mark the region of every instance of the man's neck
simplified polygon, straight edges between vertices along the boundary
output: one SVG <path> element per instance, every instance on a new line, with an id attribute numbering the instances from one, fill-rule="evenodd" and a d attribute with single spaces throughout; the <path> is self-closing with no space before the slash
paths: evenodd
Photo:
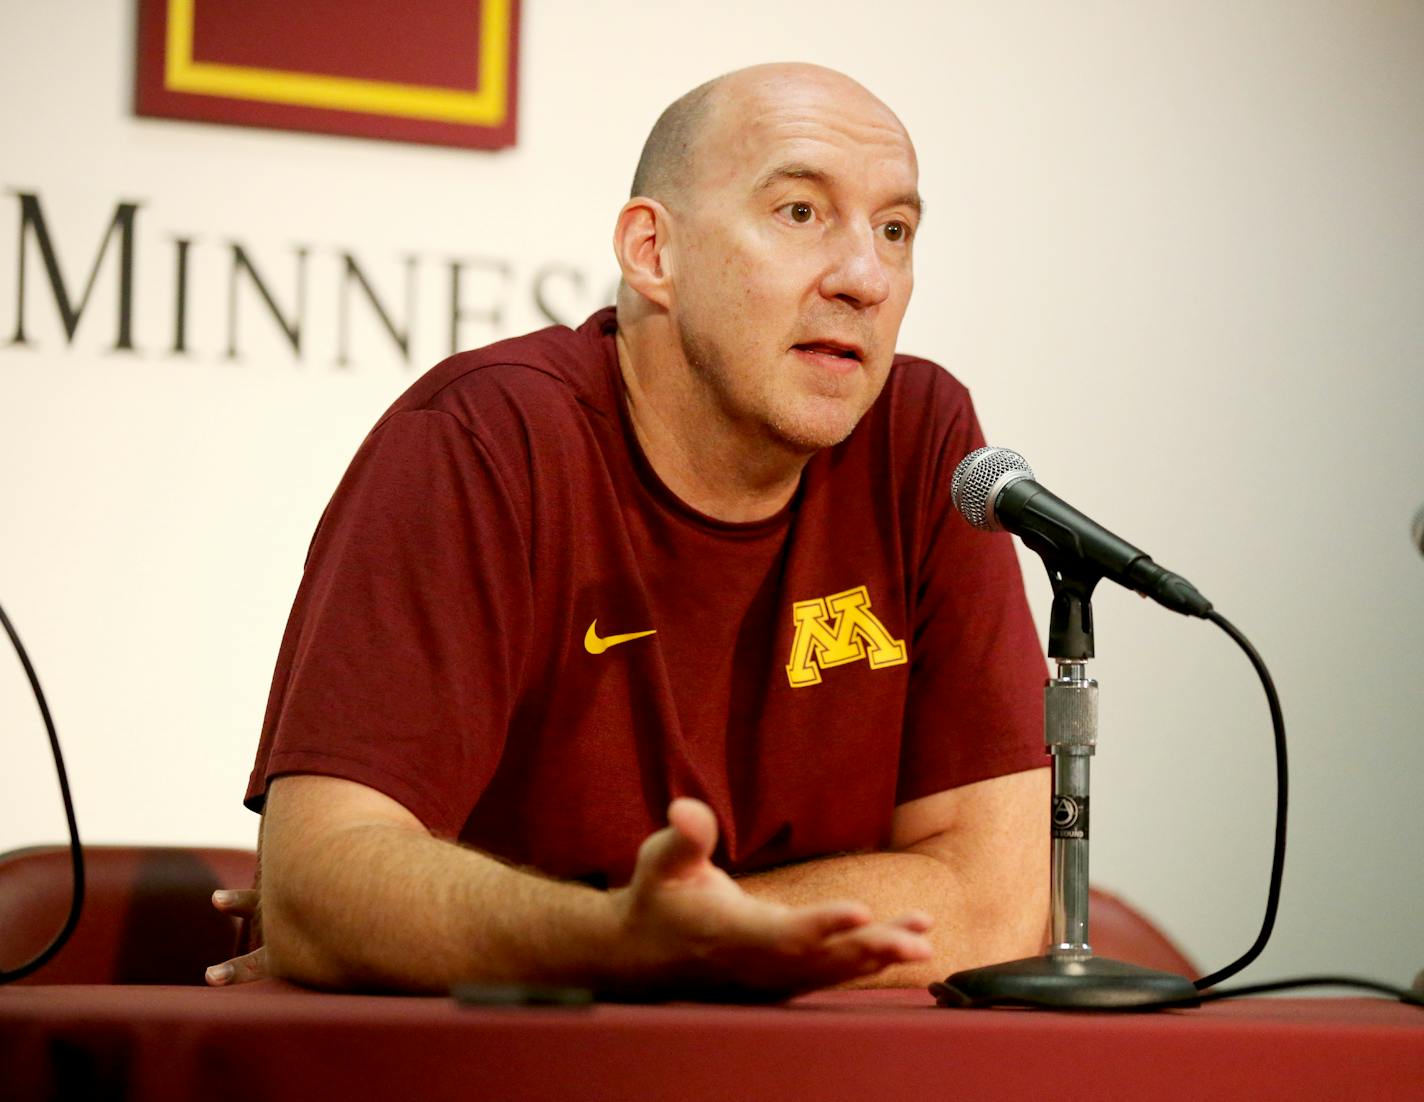
<path id="1" fill-rule="evenodd" d="M 624 398 L 638 443 L 659 479 L 684 503 L 704 514 L 726 522 L 753 522 L 773 515 L 785 507 L 794 494 L 809 456 L 789 449 L 760 432 L 730 423 L 708 389 L 692 379 L 685 366 L 648 363 L 650 357 L 634 354 L 621 328 L 616 338 Z"/>

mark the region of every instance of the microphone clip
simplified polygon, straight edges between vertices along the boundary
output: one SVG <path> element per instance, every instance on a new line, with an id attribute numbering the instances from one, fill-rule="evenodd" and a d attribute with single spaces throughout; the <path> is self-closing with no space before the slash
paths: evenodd
<path id="1" fill-rule="evenodd" d="M 1093 658 L 1095 654 L 1091 600 L 1092 593 L 1103 575 L 1081 561 L 1068 557 L 1060 558 L 1035 547 L 1042 559 L 1048 574 L 1053 593 L 1048 636 L 1047 656 L 1059 661 L 1082 661 Z"/>

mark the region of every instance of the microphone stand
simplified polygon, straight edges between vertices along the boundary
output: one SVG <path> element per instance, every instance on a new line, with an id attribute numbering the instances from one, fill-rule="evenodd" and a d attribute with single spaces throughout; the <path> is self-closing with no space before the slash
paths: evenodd
<path id="1" fill-rule="evenodd" d="M 1045 548 L 1035 547 L 1047 566 L 1054 594 L 1050 623 L 1048 656 L 1057 662 L 1057 673 L 1045 685 L 1045 743 L 1053 759 L 1053 797 L 1051 807 L 1051 945 L 1045 955 L 956 972 L 931 988 L 941 1006 L 971 1008 L 1004 1005 L 1052 1008 L 1125 1008 L 1167 1000 L 1182 1000 L 1181 1005 L 1195 1005 L 1196 989 L 1188 978 L 1094 955 L 1089 940 L 1089 767 L 1097 743 L 1097 682 L 1086 675 L 1086 661 L 1094 656 L 1091 594 L 1101 576 L 1085 569 L 1080 562 L 1067 567 Z"/>

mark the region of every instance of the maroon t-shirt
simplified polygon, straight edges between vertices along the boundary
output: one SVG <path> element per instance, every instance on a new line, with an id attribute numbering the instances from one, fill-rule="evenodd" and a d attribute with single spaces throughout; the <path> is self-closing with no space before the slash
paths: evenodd
<path id="1" fill-rule="evenodd" d="M 642 454 L 626 415 L 609 308 L 574 330 L 556 327 L 452 357 L 422 377 L 379 421 L 359 450 L 317 528 L 280 653 L 246 805 L 259 811 L 271 777 L 294 772 L 340 776 L 386 792 L 437 834 L 561 877 L 616 884 L 628 879 L 640 840 L 663 825 L 670 798 L 690 794 L 711 804 L 722 828 L 717 861 L 733 872 L 886 845 L 894 806 L 917 797 L 1044 764 L 1040 692 L 1045 670 L 1009 537 L 976 532 L 952 512 L 949 476 L 963 455 L 983 442 L 966 389 L 935 364 L 899 355 L 880 397 L 846 441 L 811 458 L 790 505 L 765 521 L 727 524 L 696 512 L 664 487 Z"/>

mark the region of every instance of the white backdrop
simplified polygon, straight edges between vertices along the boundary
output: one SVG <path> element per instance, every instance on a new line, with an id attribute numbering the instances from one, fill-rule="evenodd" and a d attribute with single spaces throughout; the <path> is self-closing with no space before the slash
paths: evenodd
<path id="1" fill-rule="evenodd" d="M 357 443 L 378 413 L 449 346 L 449 264 L 463 264 L 464 346 L 542 325 L 532 294 L 541 274 L 556 314 L 578 320 L 603 299 L 615 273 L 607 240 L 643 137 L 661 106 L 695 82 L 747 63 L 793 57 L 835 66 L 861 79 L 899 112 L 918 142 L 929 217 L 917 245 L 918 285 L 901 344 L 946 364 L 972 387 L 991 442 L 1023 450 L 1047 485 L 1191 578 L 1255 641 L 1276 676 L 1288 721 L 1294 774 L 1290 850 L 1278 933 L 1248 980 L 1330 970 L 1405 982 L 1424 964 L 1421 787 L 1424 770 L 1424 561 L 1408 542 L 1409 519 L 1424 495 L 1424 3 L 1310 0 L 1190 3 L 863 3 L 525 2 L 519 146 L 494 154 L 133 118 L 132 4 L 7 2 L 0 16 L 0 599 L 28 643 L 57 717 L 86 841 L 253 844 L 256 819 L 240 807 L 276 650 L 312 527 Z M 1256 934 L 1268 870 L 1273 803 L 1271 738 L 1264 701 L 1246 660 L 1220 632 L 1104 587 L 1096 602 L 1103 723 L 1093 785 L 1094 879 L 1143 904 L 1208 969 L 1232 959 Z M 64 827 L 41 727 L 17 661 L 0 654 L 0 849 L 62 838 Z M 117 203 L 135 202 L 135 352 L 115 352 L 117 250 L 108 253 L 72 343 L 67 343 L 33 240 L 28 247 L 24 346 L 15 345 L 21 193 L 38 196 L 71 294 L 78 297 Z M 238 290 L 238 358 L 226 357 L 231 242 L 240 244 L 284 310 L 296 303 L 300 249 L 307 250 L 302 355 L 295 354 L 248 284 Z M 359 296 L 352 298 L 352 364 L 336 364 L 341 253 L 352 253 L 411 338 L 408 366 Z M 176 238 L 189 239 L 188 354 L 173 355 Z M 1024 555 L 1034 615 L 1045 623 L 1049 591 L 1036 558 Z M 414 272 L 414 320 L 405 314 L 406 257 Z"/>

